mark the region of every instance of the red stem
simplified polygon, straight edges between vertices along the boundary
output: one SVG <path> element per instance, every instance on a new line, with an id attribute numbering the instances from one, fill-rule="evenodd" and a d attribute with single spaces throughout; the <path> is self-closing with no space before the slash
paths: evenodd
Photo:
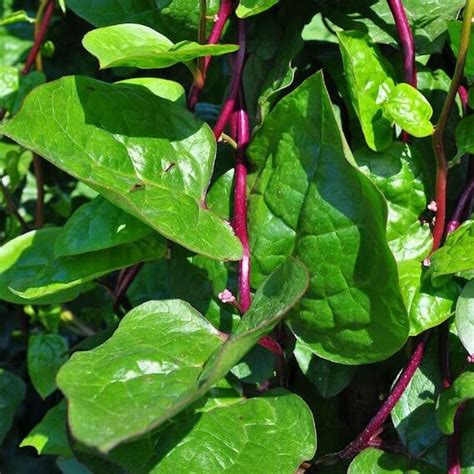
<path id="1" fill-rule="evenodd" d="M 438 342 L 439 350 L 440 366 L 442 378 L 442 384 L 445 389 L 449 388 L 451 386 L 452 380 L 450 365 L 449 350 L 449 321 L 445 321 L 439 328 L 438 334 L 439 338 Z"/>
<path id="2" fill-rule="evenodd" d="M 44 13 L 38 33 L 35 38 L 33 46 L 29 53 L 24 67 L 21 72 L 24 75 L 28 74 L 30 71 L 40 50 L 42 44 L 45 38 L 49 25 L 55 6 L 55 0 L 50 0 L 47 5 L 45 9 Z"/>
<path id="3" fill-rule="evenodd" d="M 448 437 L 447 458 L 447 462 L 448 474 L 461 474 L 460 451 L 461 443 L 461 434 L 460 421 L 461 415 L 464 408 L 462 404 L 457 410 L 454 421 L 454 430 L 452 434 Z"/>
<path id="4" fill-rule="evenodd" d="M 469 207 L 474 195 L 474 174 L 468 180 L 460 196 L 457 204 L 454 210 L 451 218 L 447 225 L 447 233 L 451 233 L 458 228 L 463 220 L 463 216 L 465 215 L 465 212 Z"/>
<path id="5" fill-rule="evenodd" d="M 234 9 L 234 2 L 231 0 L 221 0 L 220 8 L 217 14 L 217 18 L 215 22 L 207 42 L 207 44 L 216 44 L 219 42 L 226 23 Z M 190 90 L 188 98 L 188 108 L 193 111 L 199 99 L 200 93 L 203 89 L 207 71 L 212 59 L 212 56 L 206 56 L 202 64 L 202 68 L 201 72 L 204 78 L 204 81 L 199 83 L 194 82 Z"/>
<path id="6" fill-rule="evenodd" d="M 407 365 L 397 380 L 391 392 L 375 416 L 371 420 L 367 426 L 358 436 L 355 440 L 354 440 L 341 451 L 332 456 L 341 459 L 352 459 L 360 451 L 366 447 L 371 440 L 380 430 L 396 404 L 406 389 L 412 378 L 417 368 L 420 366 L 428 339 L 430 332 L 428 331 L 420 336 L 415 349 Z"/>
<path id="7" fill-rule="evenodd" d="M 118 283 L 113 295 L 114 309 L 116 312 L 122 300 L 132 283 L 143 266 L 143 263 L 139 263 L 135 265 L 123 270 L 120 274 Z"/>
<path id="8" fill-rule="evenodd" d="M 458 88 L 458 95 L 461 101 L 464 115 L 466 115 L 467 111 L 468 101 L 468 92 L 465 86 L 461 84 Z"/>
<path id="9" fill-rule="evenodd" d="M 403 53 L 404 75 L 404 81 L 417 89 L 417 78 L 415 56 L 415 51 L 413 34 L 408 21 L 402 0 L 387 0 L 394 19 L 400 44 Z M 407 142 L 409 141 L 409 136 L 407 132 L 403 131 L 402 134 L 402 141 Z"/>
<path id="10" fill-rule="evenodd" d="M 214 128 L 214 135 L 218 141 L 229 121 L 232 114 L 235 108 L 241 83 L 242 73 L 244 64 L 246 49 L 246 35 L 245 20 L 238 20 L 238 43 L 240 48 L 235 55 L 233 63 L 232 76 L 227 97 L 222 107 L 218 118 Z"/>

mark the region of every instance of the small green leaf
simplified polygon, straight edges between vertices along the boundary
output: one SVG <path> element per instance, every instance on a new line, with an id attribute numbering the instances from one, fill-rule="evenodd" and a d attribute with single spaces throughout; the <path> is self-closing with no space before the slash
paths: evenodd
<path id="1" fill-rule="evenodd" d="M 470 355 L 474 355 L 474 280 L 470 280 L 464 288 L 458 300 L 456 308 L 455 321 L 456 326 L 459 338 Z"/>
<path id="2" fill-rule="evenodd" d="M 35 448 L 39 455 L 55 455 L 69 457 L 73 456 L 68 442 L 66 429 L 67 413 L 67 405 L 64 398 L 60 403 L 49 410 L 44 417 L 30 432 L 21 442 L 20 447 L 24 447 L 29 446 Z"/>
<path id="3" fill-rule="evenodd" d="M 26 388 L 23 380 L 12 373 L 0 368 L 0 446 L 5 438 L 13 422 L 16 410 L 24 399 Z"/>
<path id="4" fill-rule="evenodd" d="M 180 83 L 166 79 L 149 77 L 147 78 L 139 77 L 141 78 L 133 78 L 120 81 L 116 84 L 129 85 L 131 89 L 138 87 L 144 87 L 157 96 L 171 101 L 186 107 L 186 93 L 184 88 Z"/>
<path id="5" fill-rule="evenodd" d="M 294 354 L 296 359 L 301 370 L 323 398 L 330 398 L 339 394 L 351 381 L 355 371 L 354 367 L 345 365 L 337 364 L 317 357 L 306 345 L 297 340 Z"/>
<path id="6" fill-rule="evenodd" d="M 416 89 L 409 84 L 403 83 L 397 85 L 391 92 L 387 100 L 383 105 L 385 114 L 389 117 L 403 129 L 411 135 L 419 138 L 428 136 L 433 133 L 433 125 L 430 121 L 433 114 L 432 107 L 425 97 Z"/>
<path id="7" fill-rule="evenodd" d="M 447 389 L 442 392 L 438 400 L 436 410 L 438 425 L 442 432 L 449 435 L 453 433 L 454 429 L 454 420 L 457 410 L 461 404 L 473 398 L 474 398 L 474 372 L 464 372 L 454 381 L 450 388 Z"/>
<path id="8" fill-rule="evenodd" d="M 239 50 L 237 45 L 205 45 L 189 41 L 182 41 L 175 44 L 163 35 L 146 26 L 135 24 L 121 24 L 94 30 L 86 34 L 83 40 L 83 44 L 87 51 L 98 58 L 101 69 L 113 67 L 134 67 L 144 69 L 150 69 L 165 68 L 181 62 L 185 63 L 200 57 L 222 55 Z"/>
<path id="9" fill-rule="evenodd" d="M 23 10 L 19 10 L 13 12 L 2 18 L 0 18 L 0 27 L 4 27 L 10 25 L 18 23 L 34 23 L 35 19 L 28 16 L 27 12 Z"/>
<path id="10" fill-rule="evenodd" d="M 65 0 L 58 0 L 58 4 L 63 13 L 66 13 L 66 4 Z"/>
<path id="11" fill-rule="evenodd" d="M 470 220 L 465 222 L 457 229 L 448 236 L 444 245 L 434 253 L 431 259 L 431 276 L 433 284 L 437 287 L 442 286 L 450 275 L 461 275 L 465 272 L 469 272 L 474 270 L 474 252 L 471 251 L 474 247 L 474 221 Z"/>
<path id="12" fill-rule="evenodd" d="M 389 147 L 393 139 L 393 132 L 391 122 L 383 113 L 383 105 L 387 100 L 395 86 L 394 73 L 390 64 L 382 55 L 377 46 L 370 39 L 368 35 L 357 31 L 338 32 L 339 44 L 344 66 L 344 70 L 350 93 L 353 107 L 358 117 L 368 146 L 374 150 L 383 150 Z"/>
<path id="13" fill-rule="evenodd" d="M 27 98 L 24 105 L 15 117 L 2 125 L 0 132 L 21 143 L 98 191 L 114 204 L 138 218 L 165 236 L 198 253 L 224 260 L 239 260 L 242 254 L 242 246 L 227 223 L 203 206 L 203 199 L 212 174 L 217 144 L 210 128 L 181 106 L 156 96 L 144 88 L 130 89 L 130 85 L 110 84 L 79 76 L 70 76 L 38 87 Z M 103 150 L 109 150 L 105 160 Z"/>
<path id="14" fill-rule="evenodd" d="M 267 10 L 279 2 L 279 0 L 240 0 L 236 10 L 236 15 L 240 18 L 246 18 L 251 16 L 256 15 Z"/>
<path id="15" fill-rule="evenodd" d="M 152 232 L 151 228 L 121 209 L 116 207 L 99 195 L 98 197 L 78 208 L 65 224 L 55 241 L 54 248 L 56 258 L 75 255 L 107 249 L 139 240 Z"/>
<path id="16" fill-rule="evenodd" d="M 67 359 L 68 344 L 62 336 L 54 334 L 39 334 L 30 336 L 27 355 L 28 365 L 28 371 L 32 384 L 41 397 L 45 398 L 56 390 L 56 374 Z"/>

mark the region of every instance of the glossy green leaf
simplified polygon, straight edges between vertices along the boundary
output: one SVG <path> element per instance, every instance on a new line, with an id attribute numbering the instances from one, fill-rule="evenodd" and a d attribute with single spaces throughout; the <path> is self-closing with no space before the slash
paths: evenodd
<path id="1" fill-rule="evenodd" d="M 456 128 L 455 135 L 457 149 L 458 151 L 456 157 L 453 158 L 452 161 L 456 161 L 462 158 L 463 154 L 474 154 L 474 116 L 471 115 L 466 117 L 461 120 Z"/>
<path id="2" fill-rule="evenodd" d="M 13 108 L 14 99 L 19 86 L 19 73 L 17 68 L 11 67 L 0 67 L 0 108 L 4 109 L 9 110 Z"/>
<path id="3" fill-rule="evenodd" d="M 428 136 L 433 133 L 433 125 L 430 121 L 433 114 L 433 110 L 430 104 L 427 100 L 417 89 L 406 83 L 402 83 L 397 85 L 391 92 L 386 103 L 383 105 L 386 116 L 391 117 L 394 122 L 411 135 L 419 138 Z"/>
<path id="4" fill-rule="evenodd" d="M 448 29 L 451 48 L 455 57 L 457 57 L 459 52 L 459 48 L 461 37 L 462 25 L 462 21 L 452 20 L 454 21 L 448 21 L 447 24 Z M 471 83 L 474 78 L 474 49 L 472 45 L 472 41 L 474 38 L 474 33 L 471 32 L 471 38 L 469 47 L 467 52 L 466 61 L 463 72 L 468 78 Z"/>
<path id="5" fill-rule="evenodd" d="M 34 387 L 41 397 L 45 398 L 56 390 L 56 374 L 67 359 L 68 346 L 66 341 L 62 336 L 55 334 L 38 334 L 30 336 L 29 340 L 27 357 L 28 363 L 28 373 Z"/>
<path id="6" fill-rule="evenodd" d="M 349 467 L 347 473 L 350 474 L 366 474 L 369 472 L 372 474 L 385 474 L 389 473 L 394 474 L 412 474 L 421 473 L 440 474 L 442 471 L 415 459 L 409 457 L 401 454 L 392 453 L 375 448 L 367 448 L 362 451 L 354 458 Z"/>
<path id="7" fill-rule="evenodd" d="M 24 399 L 26 388 L 23 380 L 12 373 L 0 368 L 0 446 L 5 438 L 13 422 L 16 410 Z"/>
<path id="8" fill-rule="evenodd" d="M 93 30 L 85 35 L 83 42 L 84 47 L 93 55 L 98 58 L 101 69 L 113 67 L 134 67 L 144 69 L 150 69 L 165 68 L 181 62 L 187 63 L 199 57 L 220 55 L 233 52 L 238 49 L 238 45 L 225 45 L 221 44 L 215 45 L 201 44 L 190 41 L 183 41 L 175 44 L 166 37 L 149 27 L 137 24 L 122 24 Z"/>
<path id="9" fill-rule="evenodd" d="M 373 43 L 367 35 L 357 31 L 346 31 L 338 33 L 339 43 L 344 67 L 345 77 L 348 85 L 353 107 L 358 117 L 368 146 L 374 150 L 383 150 L 389 147 L 393 139 L 393 132 L 390 118 L 385 116 L 383 105 L 388 99 L 395 86 L 394 73 L 390 65 L 380 52 L 377 45 Z"/>
<path id="10" fill-rule="evenodd" d="M 60 232 L 54 244 L 56 258 L 75 255 L 107 249 L 139 240 L 152 232 L 150 228 L 134 217 L 113 205 L 103 197 L 99 196 L 90 202 L 83 205 L 74 212 Z"/>
<path id="11" fill-rule="evenodd" d="M 458 300 L 456 308 L 455 321 L 459 338 L 470 355 L 474 355 L 474 280 L 470 280 L 464 288 Z"/>
<path id="12" fill-rule="evenodd" d="M 28 97 L 19 113 L 1 127 L 0 132 L 26 146 L 98 191 L 114 204 L 137 217 L 167 237 L 194 251 L 214 258 L 236 260 L 241 257 L 242 249 L 229 224 L 202 207 L 202 199 L 209 182 L 214 162 L 216 145 L 211 129 L 182 107 L 142 89 L 131 91 L 129 86 L 111 85 L 81 76 L 63 78 L 35 89 Z M 103 155 L 104 148 L 110 152 L 106 160 Z"/>
<path id="13" fill-rule="evenodd" d="M 444 284 L 448 276 L 474 270 L 474 236 L 474 221 L 470 220 L 465 222 L 455 231 L 449 234 L 444 245 L 434 253 L 431 259 L 431 275 L 433 283 L 436 287 Z"/>
<path id="14" fill-rule="evenodd" d="M 294 333 L 318 355 L 326 359 L 347 364 L 359 364 L 384 359 L 398 350 L 405 342 L 408 332 L 408 321 L 399 287 L 396 266 L 386 241 L 386 207 L 383 198 L 373 184 L 352 165 L 353 160 L 341 135 L 321 74 L 317 73 L 280 101 L 254 136 L 248 150 L 249 157 L 262 168 L 250 200 L 249 219 L 254 285 L 292 253 L 307 266 L 310 273 L 310 288 L 288 319 Z"/>
<path id="15" fill-rule="evenodd" d="M 69 422 L 73 436 L 85 444 L 106 452 L 124 441 L 149 431 L 180 411 L 195 399 L 198 388 L 196 382 L 204 364 L 212 352 L 223 343 L 218 331 L 187 303 L 177 300 L 152 301 L 135 308 L 124 317 L 114 335 L 105 343 L 91 351 L 75 353 L 58 374 L 58 385 L 69 400 Z"/>
<path id="16" fill-rule="evenodd" d="M 474 372 L 464 372 L 456 378 L 450 388 L 443 391 L 439 397 L 436 409 L 438 426 L 444 434 L 452 434 L 454 430 L 454 421 L 455 415 L 460 405 L 465 402 L 474 398 Z"/>
<path id="17" fill-rule="evenodd" d="M 82 285 L 111 272 L 142 262 L 164 258 L 167 253 L 166 241 L 154 233 L 139 240 L 111 248 L 77 255 L 62 257 L 51 261 L 29 278 L 21 277 L 10 283 L 9 289 L 18 296 L 30 300 L 35 300 Z M 45 230 L 38 230 L 35 234 L 41 234 Z"/>
<path id="18" fill-rule="evenodd" d="M 83 289 L 82 287 L 77 287 L 35 300 L 25 299 L 12 292 L 10 286 L 17 283 L 22 280 L 35 279 L 40 272 L 54 261 L 54 241 L 62 230 L 59 228 L 47 228 L 40 231 L 33 231 L 16 238 L 7 243 L 0 248 L 0 300 L 6 301 L 17 304 L 26 304 L 34 302 L 36 304 L 53 304 L 60 303 L 74 299 Z"/>
<path id="19" fill-rule="evenodd" d="M 397 261 L 413 259 L 421 261 L 428 256 L 432 246 L 431 232 L 428 225 L 422 225 L 418 217 L 425 211 L 429 197 L 423 165 L 423 156 L 414 147 L 400 143 L 393 143 L 385 152 L 375 152 L 366 148 L 356 150 L 354 156 L 360 168 L 377 186 L 385 196 L 388 206 L 387 241 Z"/>
<path id="20" fill-rule="evenodd" d="M 336 4 L 332 2 L 322 3 L 323 15 L 335 25 L 328 24 L 333 28 L 339 27 L 345 30 L 356 29 L 369 34 L 373 42 L 389 44 L 399 48 L 399 39 L 396 29 L 393 15 L 386 0 L 345 0 Z M 404 7 L 408 21 L 413 31 L 415 43 L 415 51 L 419 54 L 428 54 L 442 51 L 446 38 L 446 21 L 456 19 L 460 10 L 465 4 L 465 0 L 429 0 L 428 4 L 426 0 L 404 0 Z"/>
<path id="21" fill-rule="evenodd" d="M 97 27 L 127 23 L 139 23 L 151 27 L 175 41 L 186 39 L 196 40 L 199 23 L 199 3 L 195 0 L 167 0 L 163 2 L 155 0 L 66 0 L 67 6 L 78 15 Z M 211 17 L 217 13 L 219 5 L 219 0 L 207 0 L 207 14 Z"/>
<path id="22" fill-rule="evenodd" d="M 446 320 L 452 315 L 454 308 L 454 303 L 458 295 L 457 285 L 452 282 L 447 282 L 444 286 L 437 288 L 433 287 L 429 275 L 423 268 L 420 262 L 416 260 L 406 260 L 399 263 L 398 267 L 399 271 L 400 285 L 409 316 L 410 326 L 410 336 L 414 336 L 420 334 L 426 330 L 437 326 Z"/>
<path id="23" fill-rule="evenodd" d="M 37 424 L 21 442 L 20 447 L 24 447 L 29 446 L 35 448 L 39 455 L 58 455 L 68 457 L 72 457 L 72 452 L 69 446 L 66 429 L 67 411 L 67 405 L 64 399 L 60 403 L 49 410 L 41 421 Z"/>
<path id="24" fill-rule="evenodd" d="M 339 394 L 351 381 L 354 374 L 355 368 L 351 366 L 337 364 L 320 358 L 314 355 L 312 351 L 301 342 L 297 340 L 294 354 L 296 359 L 301 370 L 315 387 L 320 395 L 324 398 L 330 398 Z"/>
<path id="25" fill-rule="evenodd" d="M 122 86 L 129 85 L 131 89 L 138 87 L 143 87 L 159 97 L 166 99 L 186 107 L 186 93 L 184 87 L 179 83 L 171 80 L 150 77 L 148 78 L 136 78 L 128 79 L 116 82 Z"/>
<path id="26" fill-rule="evenodd" d="M 279 0 L 240 0 L 236 10 L 236 15 L 240 18 L 246 18 L 255 15 L 267 10 L 279 2 Z"/>

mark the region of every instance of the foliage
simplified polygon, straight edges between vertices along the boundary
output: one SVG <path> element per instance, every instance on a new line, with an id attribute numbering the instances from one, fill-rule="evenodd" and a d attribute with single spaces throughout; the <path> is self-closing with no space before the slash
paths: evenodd
<path id="1" fill-rule="evenodd" d="M 0 472 L 148 474 L 152 473 L 439 472 L 473 473 L 474 323 L 474 141 L 474 43 L 469 46 L 474 0 L 81 0 L 4 0 L 0 10 Z"/>

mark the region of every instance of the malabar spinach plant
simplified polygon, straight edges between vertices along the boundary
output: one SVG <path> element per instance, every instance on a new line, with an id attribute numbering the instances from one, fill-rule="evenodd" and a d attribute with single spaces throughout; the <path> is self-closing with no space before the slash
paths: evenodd
<path id="1" fill-rule="evenodd" d="M 471 43 L 474 0 L 3 0 L 0 6 L 0 332 L 0 469 L 2 473 L 297 473 L 474 472 L 474 246 L 473 198 L 474 194 L 474 47 Z"/>

